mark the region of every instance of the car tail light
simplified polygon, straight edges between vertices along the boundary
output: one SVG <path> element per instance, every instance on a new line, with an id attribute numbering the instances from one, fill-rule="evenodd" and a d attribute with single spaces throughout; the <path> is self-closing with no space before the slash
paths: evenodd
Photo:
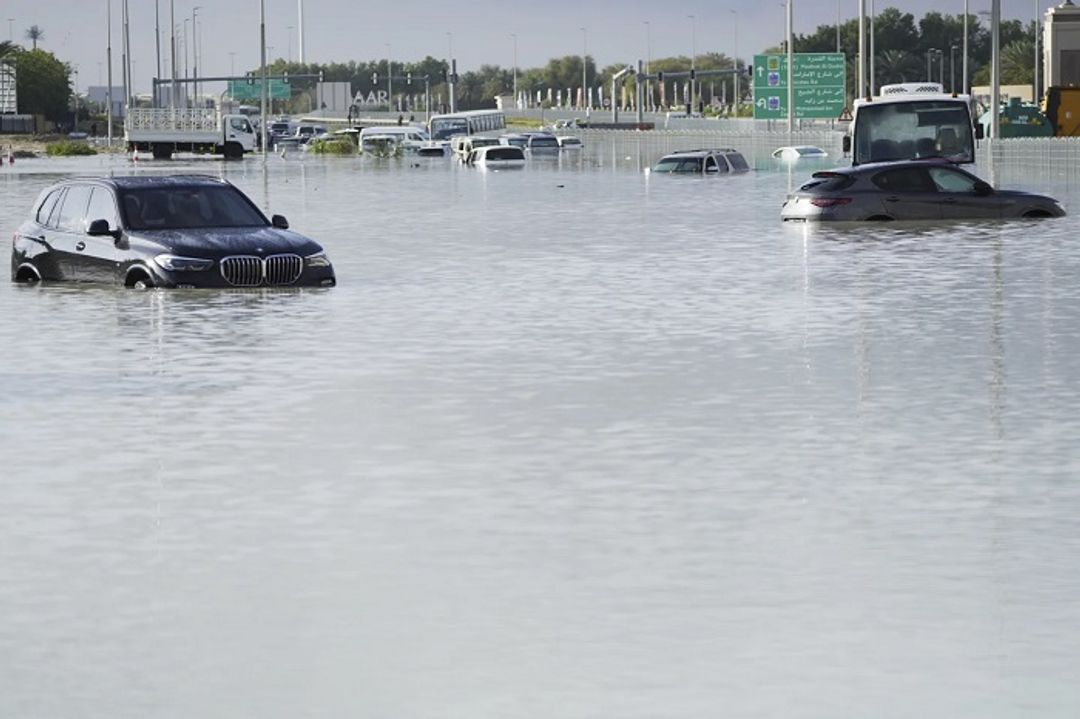
<path id="1" fill-rule="evenodd" d="M 852 198 L 835 198 L 824 197 L 811 199 L 811 204 L 817 207 L 824 208 L 834 207 L 849 204 L 852 200 Z"/>

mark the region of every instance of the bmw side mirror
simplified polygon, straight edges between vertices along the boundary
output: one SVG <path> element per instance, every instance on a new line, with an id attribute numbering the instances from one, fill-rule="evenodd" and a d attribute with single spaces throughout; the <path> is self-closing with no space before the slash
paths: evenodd
<path id="1" fill-rule="evenodd" d="M 276 214 L 272 216 L 271 223 L 274 228 L 285 230 L 289 229 L 289 224 L 287 220 L 283 215 L 278 215 Z"/>
<path id="2" fill-rule="evenodd" d="M 122 235 L 119 229 L 113 230 L 110 225 L 109 221 L 104 219 L 98 219 L 90 222 L 87 229 L 87 234 L 91 236 L 108 236 L 113 238 L 118 241 Z"/>
<path id="3" fill-rule="evenodd" d="M 851 152 L 851 135 L 844 135 L 844 153 L 845 155 Z"/>
<path id="4" fill-rule="evenodd" d="M 976 123 L 975 126 L 975 140 L 983 140 L 985 137 L 985 129 L 983 123 Z"/>
<path id="5" fill-rule="evenodd" d="M 974 185 L 974 191 L 977 196 L 987 196 L 992 195 L 994 191 L 992 186 L 985 182 L 980 181 Z"/>

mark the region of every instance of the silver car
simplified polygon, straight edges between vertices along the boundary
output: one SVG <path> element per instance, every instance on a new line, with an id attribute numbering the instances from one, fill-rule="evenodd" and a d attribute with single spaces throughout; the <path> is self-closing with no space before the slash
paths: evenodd
<path id="1" fill-rule="evenodd" d="M 811 181 L 789 196 L 782 208 L 781 218 L 786 221 L 843 221 L 952 220 L 1059 217 L 1066 215 L 1064 210 L 1054 198 L 1017 191 L 996 190 L 984 181 L 945 160 L 933 159 L 869 164 L 814 173 Z"/>

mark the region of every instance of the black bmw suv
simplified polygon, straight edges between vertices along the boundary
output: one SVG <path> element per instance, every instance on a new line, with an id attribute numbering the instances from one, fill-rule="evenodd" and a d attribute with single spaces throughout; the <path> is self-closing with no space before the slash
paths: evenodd
<path id="1" fill-rule="evenodd" d="M 63 181 L 43 191 L 34 205 L 31 217 L 18 228 L 13 240 L 11 271 L 13 282 L 64 280 L 114 283 L 129 287 L 241 287 L 335 286 L 336 280 L 332 265 L 319 243 L 289 230 L 286 219 L 276 214 L 270 221 L 248 197 L 226 180 L 203 176 L 76 178 Z"/>

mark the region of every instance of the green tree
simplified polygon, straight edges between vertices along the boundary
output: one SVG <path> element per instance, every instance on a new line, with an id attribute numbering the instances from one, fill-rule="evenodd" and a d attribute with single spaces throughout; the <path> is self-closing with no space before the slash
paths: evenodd
<path id="1" fill-rule="evenodd" d="M 20 47 L 11 42 L 7 41 L 0 41 L 0 60 L 10 55 L 13 55 L 20 50 Z"/>
<path id="2" fill-rule="evenodd" d="M 32 49 L 36 50 L 38 41 L 44 37 L 44 29 L 35 24 L 26 30 L 25 38 L 32 41 L 33 45 Z"/>
<path id="3" fill-rule="evenodd" d="M 37 49 L 16 53 L 17 78 L 16 85 L 20 109 L 23 113 L 44 115 L 48 120 L 57 121 L 67 118 L 71 93 L 69 68 L 51 53 Z"/>

